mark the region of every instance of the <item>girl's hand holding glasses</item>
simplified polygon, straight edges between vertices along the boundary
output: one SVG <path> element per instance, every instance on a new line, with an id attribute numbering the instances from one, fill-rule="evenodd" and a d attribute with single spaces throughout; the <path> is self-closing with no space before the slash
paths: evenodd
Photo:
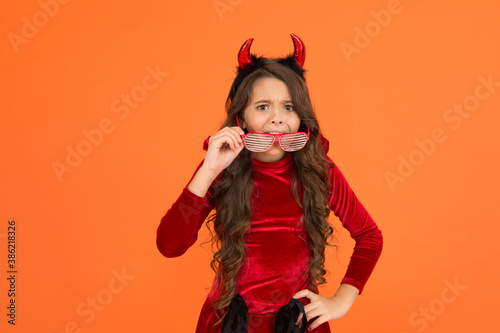
<path id="1" fill-rule="evenodd" d="M 243 130 L 240 127 L 236 126 L 234 127 L 225 127 L 214 135 L 210 137 L 208 148 L 203 165 L 203 168 L 215 178 L 223 170 L 228 167 L 241 151 L 244 147 L 244 145 L 241 136 L 245 134 Z"/>
<path id="2" fill-rule="evenodd" d="M 205 196 L 213 180 L 226 168 L 227 168 L 238 155 L 244 147 L 241 137 L 244 133 L 242 129 L 236 126 L 234 127 L 225 127 L 214 135 L 210 137 L 207 152 L 203 164 L 199 169 L 189 184 L 188 189 L 193 193 L 201 197 Z"/>

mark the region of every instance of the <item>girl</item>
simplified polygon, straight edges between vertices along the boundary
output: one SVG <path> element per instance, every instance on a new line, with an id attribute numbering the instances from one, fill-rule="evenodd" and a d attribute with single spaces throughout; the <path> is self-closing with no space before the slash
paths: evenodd
<path id="1" fill-rule="evenodd" d="M 294 54 L 284 58 L 270 59 L 250 54 L 251 38 L 242 47 L 238 55 L 239 67 L 226 102 L 227 117 L 219 132 L 205 140 L 206 156 L 177 200 L 162 219 L 157 231 L 157 247 L 165 257 L 181 256 L 197 239 L 198 230 L 214 208 L 215 212 L 208 219 L 207 223 L 213 223 L 215 251 L 211 264 L 215 277 L 212 288 L 202 308 L 196 332 L 275 332 L 285 327 L 284 332 L 301 331 L 330 332 L 328 321 L 339 318 L 346 314 L 367 281 L 380 255 L 382 247 L 382 236 L 379 229 L 353 192 L 339 169 L 327 155 L 329 142 L 322 136 L 310 99 L 304 76 L 305 49 L 301 40 L 292 34 L 295 49 Z M 334 231 L 327 221 L 331 209 L 356 242 L 347 271 L 335 295 L 327 297 L 318 294 L 318 286 L 325 283 L 325 249 Z M 291 319 L 286 310 L 291 314 L 294 327 L 288 328 L 281 321 Z"/>

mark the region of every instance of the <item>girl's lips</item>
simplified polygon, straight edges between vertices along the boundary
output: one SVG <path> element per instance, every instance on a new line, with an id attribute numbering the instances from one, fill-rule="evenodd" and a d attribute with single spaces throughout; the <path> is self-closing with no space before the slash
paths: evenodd
<path id="1" fill-rule="evenodd" d="M 282 134 L 287 132 L 284 131 L 267 131 L 263 133 L 270 134 Z"/>

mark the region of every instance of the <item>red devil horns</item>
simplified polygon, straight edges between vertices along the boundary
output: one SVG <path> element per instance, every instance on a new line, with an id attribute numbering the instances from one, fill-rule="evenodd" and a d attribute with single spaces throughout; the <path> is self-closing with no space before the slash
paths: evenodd
<path id="1" fill-rule="evenodd" d="M 238 61 L 240 69 L 247 69 L 252 63 L 252 59 L 250 53 L 250 48 L 252 44 L 254 39 L 250 38 L 243 44 L 238 54 Z M 291 37 L 294 44 L 294 57 L 299 67 L 302 69 L 305 61 L 305 45 L 299 37 L 292 33 Z"/>
<path id="2" fill-rule="evenodd" d="M 305 46 L 301 39 L 299 37 L 292 33 L 291 36 L 292 39 L 294 44 L 294 57 L 297 63 L 300 68 L 304 68 L 303 67 L 305 60 Z"/>
<path id="3" fill-rule="evenodd" d="M 243 44 L 238 54 L 238 58 L 239 66 L 241 69 L 245 69 L 249 67 L 252 63 L 252 59 L 250 53 L 250 48 L 252 44 L 254 39 L 250 38 Z"/>

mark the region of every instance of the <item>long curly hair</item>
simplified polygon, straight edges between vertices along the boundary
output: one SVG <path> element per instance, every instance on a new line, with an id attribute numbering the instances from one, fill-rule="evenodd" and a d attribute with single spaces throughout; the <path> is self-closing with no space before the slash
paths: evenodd
<path id="1" fill-rule="evenodd" d="M 310 290 L 317 292 L 317 287 L 325 282 L 325 249 L 334 230 L 327 220 L 329 215 L 328 200 L 331 193 L 328 169 L 334 165 L 327 160 L 320 134 L 319 125 L 311 103 L 307 86 L 302 78 L 286 66 L 276 63 L 271 63 L 263 66 L 246 76 L 237 89 L 231 89 L 226 101 L 227 117 L 221 127 L 236 126 L 236 115 L 242 120 L 244 111 L 250 101 L 254 83 L 261 78 L 277 78 L 287 85 L 295 110 L 301 121 L 299 131 L 310 129 L 310 139 L 304 148 L 292 153 L 296 169 L 292 182 L 292 191 L 294 198 L 303 211 L 303 216 L 299 224 L 304 222 L 307 233 L 307 240 L 311 250 L 311 258 L 309 266 L 310 276 Z M 244 235 L 250 227 L 251 213 L 251 197 L 253 189 L 251 157 L 249 150 L 243 149 L 234 161 L 223 172 L 219 180 L 214 187 L 213 198 L 216 210 L 207 220 L 207 225 L 213 222 L 212 245 L 215 253 L 210 265 L 216 274 L 216 290 L 220 291 L 220 296 L 213 304 L 219 319 L 218 324 L 222 321 L 235 294 L 236 277 L 241 266 L 245 255 Z M 300 197 L 298 191 L 302 192 Z"/>

